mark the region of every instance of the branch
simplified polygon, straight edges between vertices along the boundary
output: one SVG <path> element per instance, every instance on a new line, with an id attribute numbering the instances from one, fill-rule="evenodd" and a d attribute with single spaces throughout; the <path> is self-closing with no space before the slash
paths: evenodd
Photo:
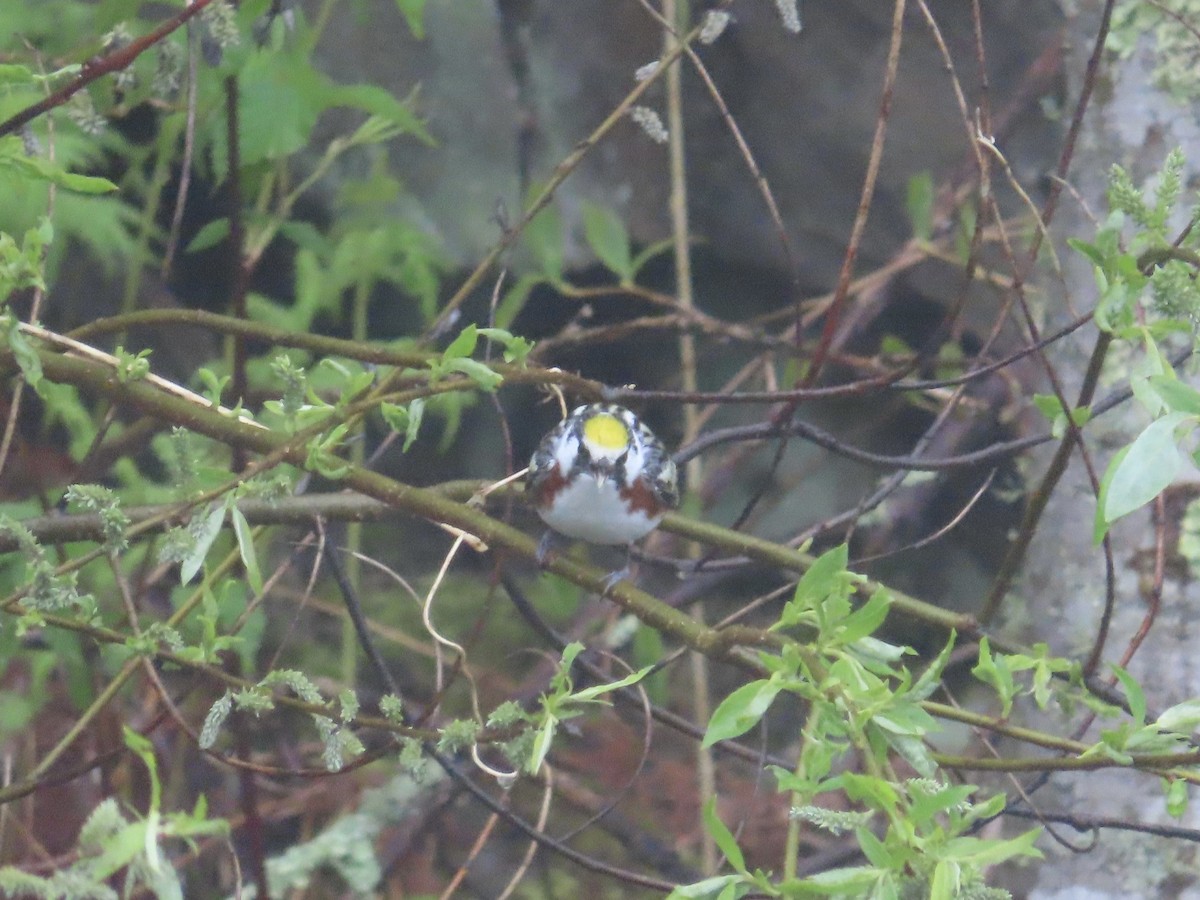
<path id="1" fill-rule="evenodd" d="M 143 382 L 121 383 L 112 368 L 38 349 L 45 378 L 68 383 L 113 402 L 132 405 L 145 414 L 180 425 L 228 445 L 264 454 L 275 454 L 285 461 L 304 468 L 308 435 L 286 436 L 241 422 L 167 394 Z M 388 505 L 436 523 L 444 523 L 478 537 L 489 546 L 535 561 L 537 542 L 524 533 L 434 489 L 415 487 L 352 465 L 342 484 Z M 651 627 L 672 636 L 693 649 L 730 662 L 761 676 L 763 668 L 754 660 L 732 652 L 732 645 L 752 637 L 758 646 L 782 646 L 784 639 L 755 629 L 719 630 L 700 626 L 688 616 L 624 581 L 606 592 L 613 602 Z M 598 594 L 605 594 L 608 572 L 559 555 L 544 566 L 547 570 Z"/>
<path id="2" fill-rule="evenodd" d="M 104 57 L 96 58 L 85 62 L 79 75 L 61 88 L 0 124 L 0 137 L 12 134 L 40 115 L 66 102 L 69 98 L 92 82 L 104 75 L 119 71 L 129 66 L 143 52 L 180 27 L 210 4 L 214 0 L 194 0 L 188 6 L 154 30 L 124 47 Z"/>

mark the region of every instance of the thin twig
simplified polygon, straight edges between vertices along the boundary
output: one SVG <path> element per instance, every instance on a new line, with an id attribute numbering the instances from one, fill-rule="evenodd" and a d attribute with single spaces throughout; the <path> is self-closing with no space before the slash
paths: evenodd
<path id="1" fill-rule="evenodd" d="M 0 137 L 15 133 L 24 125 L 46 112 L 65 103 L 69 98 L 100 77 L 126 68 L 143 52 L 177 29 L 208 6 L 214 0 L 194 0 L 189 5 L 149 33 L 104 57 L 91 59 L 84 64 L 81 71 L 72 81 L 42 100 L 26 108 L 0 124 Z"/>

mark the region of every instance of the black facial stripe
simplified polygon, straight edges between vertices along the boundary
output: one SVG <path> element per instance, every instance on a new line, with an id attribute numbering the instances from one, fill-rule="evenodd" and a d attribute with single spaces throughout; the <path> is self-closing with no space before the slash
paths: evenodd
<path id="1" fill-rule="evenodd" d="M 586 446 L 581 440 L 579 440 L 575 459 L 572 464 L 568 478 L 572 478 L 592 465 L 592 460 L 591 455 Z"/>
<path id="2" fill-rule="evenodd" d="M 620 484 L 624 484 L 626 480 L 626 464 L 629 451 L 627 450 L 618 457 L 613 466 L 613 472 L 615 480 Z"/>

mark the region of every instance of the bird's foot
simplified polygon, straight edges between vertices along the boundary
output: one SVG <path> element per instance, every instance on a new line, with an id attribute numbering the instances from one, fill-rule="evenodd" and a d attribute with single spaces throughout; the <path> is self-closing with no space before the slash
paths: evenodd
<path id="1" fill-rule="evenodd" d="M 627 579 L 632 580 L 633 572 L 632 549 L 632 545 L 626 546 L 625 557 L 625 562 L 622 568 L 611 573 L 606 577 L 602 585 L 602 589 L 601 596 L 607 596 L 618 583 Z"/>
<path id="2" fill-rule="evenodd" d="M 557 533 L 548 528 L 542 536 L 535 551 L 535 558 L 539 568 L 545 569 L 557 554 L 560 542 Z"/>
<path id="3" fill-rule="evenodd" d="M 622 581 L 630 579 L 633 573 L 631 565 L 627 563 L 624 567 L 609 574 L 602 583 L 601 597 L 606 596 Z"/>

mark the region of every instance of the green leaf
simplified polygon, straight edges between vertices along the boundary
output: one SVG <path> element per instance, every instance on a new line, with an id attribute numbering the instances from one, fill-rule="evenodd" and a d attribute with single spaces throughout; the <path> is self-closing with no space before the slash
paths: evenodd
<path id="1" fill-rule="evenodd" d="M 936 659 L 927 666 L 907 694 L 908 698 L 917 702 L 925 700 L 939 688 L 942 673 L 950 658 L 951 653 L 956 643 L 956 632 L 952 631 L 946 644 Z"/>
<path id="2" fill-rule="evenodd" d="M 261 595 L 264 588 L 264 583 L 257 559 L 252 530 L 243 513 L 235 506 L 231 506 L 229 511 L 247 580 L 256 595 Z"/>
<path id="3" fill-rule="evenodd" d="M 117 185 L 105 178 L 69 173 L 56 163 L 39 156 L 27 156 L 21 153 L 12 155 L 5 154 L 0 160 L 0 171 L 7 165 L 35 179 L 49 182 L 65 189 L 84 194 L 103 194 L 117 191 Z"/>
<path id="4" fill-rule="evenodd" d="M 913 176 L 908 180 L 906 203 L 907 211 L 915 239 L 921 241 L 929 241 L 932 231 L 932 215 L 934 195 L 932 174 L 927 171 Z"/>
<path id="5" fill-rule="evenodd" d="M 555 207 L 549 206 L 542 210 L 529 222 L 524 232 L 524 243 L 533 256 L 544 278 L 552 283 L 562 282 L 564 267 L 563 228 L 561 216 Z"/>
<path id="6" fill-rule="evenodd" d="M 43 379 L 43 372 L 39 356 L 26 336 L 20 329 L 19 324 L 14 321 L 10 321 L 7 331 L 7 342 L 27 383 L 39 394 Z"/>
<path id="7" fill-rule="evenodd" d="M 416 398 L 409 403 L 409 418 L 405 432 L 405 438 L 401 452 L 407 452 L 415 441 L 422 421 L 425 408 L 425 399 Z"/>
<path id="8" fill-rule="evenodd" d="M 947 842 L 944 853 L 947 857 L 951 857 L 959 862 L 981 867 L 994 865 L 1018 857 L 1025 856 L 1042 859 L 1043 854 L 1033 845 L 1041 834 L 1042 828 L 1034 828 L 1013 838 L 1005 840 L 987 840 L 971 837 L 955 838 Z"/>
<path id="9" fill-rule="evenodd" d="M 746 868 L 743 854 L 733 835 L 716 813 L 716 798 L 712 797 L 705 804 L 702 811 L 705 828 L 729 863 L 738 873 L 746 873 Z"/>
<path id="10" fill-rule="evenodd" d="M 933 759 L 928 748 L 922 738 L 911 734 L 897 733 L 885 728 L 879 728 L 879 732 L 883 737 L 886 743 L 904 758 L 914 770 L 924 777 L 928 778 L 933 777 L 937 770 L 937 764 Z M 869 727 L 874 727 L 877 720 L 873 720 Z"/>
<path id="11" fill-rule="evenodd" d="M 939 730 L 936 720 L 918 704 L 901 699 L 879 711 L 872 717 L 872 721 L 887 731 L 901 735 L 908 735 L 920 737 Z"/>
<path id="12" fill-rule="evenodd" d="M 308 444 L 305 464 L 306 468 L 332 480 L 340 480 L 348 474 L 351 468 L 348 462 L 337 455 L 337 451 L 349 432 L 348 424 L 340 424 L 331 429 L 328 434 L 316 437 Z"/>
<path id="13" fill-rule="evenodd" d="M 892 595 L 886 589 L 881 587 L 872 594 L 868 602 L 847 617 L 837 631 L 839 639 L 847 643 L 851 643 L 874 633 L 883 623 L 886 618 L 893 599 Z"/>
<path id="14" fill-rule="evenodd" d="M 573 665 L 575 660 L 586 647 L 581 641 L 576 640 L 568 644 L 563 650 L 560 661 L 560 672 L 566 673 Z"/>
<path id="15" fill-rule="evenodd" d="M 0 84 L 14 84 L 34 81 L 34 75 L 33 71 L 24 65 L 14 64 L 0 64 Z"/>
<path id="16" fill-rule="evenodd" d="M 1200 391 L 1193 387 L 1181 381 L 1172 374 L 1153 376 L 1148 379 L 1148 383 L 1171 411 L 1196 415 L 1200 415 Z"/>
<path id="17" fill-rule="evenodd" d="M 752 886 L 742 883 L 742 875 L 720 875 L 689 885 L 676 886 L 668 896 L 668 900 L 724 900 L 728 888 L 734 888 L 734 897 L 740 897 L 750 892 Z"/>
<path id="18" fill-rule="evenodd" d="M 775 682 L 768 680 L 757 680 L 742 686 L 727 696 L 712 714 L 702 745 L 707 748 L 720 741 L 739 736 L 754 727 L 770 707 L 782 687 Z"/>
<path id="19" fill-rule="evenodd" d="M 936 815 L 948 812 L 959 806 L 968 802 L 975 789 L 973 785 L 950 785 L 930 793 L 923 790 L 912 791 L 913 797 L 909 810 L 909 816 L 918 827 L 931 823 Z M 1001 795 L 1000 800 L 1002 806 L 1005 800 Z"/>
<path id="20" fill-rule="evenodd" d="M 107 839 L 102 854 L 87 861 L 87 875 L 96 882 L 102 882 L 113 875 L 132 862 L 145 850 L 149 834 L 147 821 L 138 821 L 129 824 Z"/>
<path id="21" fill-rule="evenodd" d="M 846 544 L 831 549 L 820 556 L 801 577 L 780 621 L 784 627 L 798 623 L 807 611 L 816 611 L 822 624 L 826 621 L 827 601 L 844 593 L 848 574 L 846 570 L 848 551 Z"/>
<path id="22" fill-rule="evenodd" d="M 442 354 L 444 360 L 467 357 L 471 356 L 474 352 L 478 341 L 478 330 L 476 325 L 472 323 L 462 330 L 458 336 L 449 344 Z"/>
<path id="23" fill-rule="evenodd" d="M 354 135 L 354 143 L 377 143 L 402 133 L 415 136 L 426 144 L 432 146 L 436 143 L 419 117 L 415 114 L 410 100 L 399 100 L 389 91 L 377 85 L 360 83 L 345 85 L 326 84 L 322 96 L 324 105 L 352 107 L 370 113 L 371 117 Z"/>
<path id="24" fill-rule="evenodd" d="M 858 803 L 865 803 L 876 809 L 888 812 L 895 810 L 900 801 L 900 794 L 896 792 L 896 788 L 887 781 L 874 775 L 861 775 L 851 772 L 843 772 L 839 777 L 848 797 Z"/>
<path id="25" fill-rule="evenodd" d="M 598 259 L 623 282 L 631 282 L 634 272 L 629 235 L 622 220 L 611 210 L 586 201 L 583 206 L 583 217 L 585 236 L 588 244 L 595 253 Z"/>
<path id="26" fill-rule="evenodd" d="M 1092 263 L 1103 270 L 1106 260 L 1100 249 L 1094 244 L 1075 238 L 1068 238 L 1067 243 L 1069 246 L 1089 259 Z"/>
<path id="27" fill-rule="evenodd" d="M 572 694 L 571 699 L 575 701 L 590 701 L 606 693 L 612 692 L 637 683 L 643 679 L 654 667 L 650 665 L 636 671 L 615 682 L 595 685 Z"/>
<path id="28" fill-rule="evenodd" d="M 490 392 L 496 391 L 503 381 L 503 376 L 493 370 L 484 363 L 468 358 L 455 358 L 447 361 L 446 366 L 449 370 L 457 371 L 465 375 L 481 389 Z"/>
<path id="29" fill-rule="evenodd" d="M 413 36 L 419 40 L 423 40 L 425 36 L 424 19 L 424 12 L 427 0 L 396 0 L 397 7 L 405 19 L 408 27 Z"/>
<path id="30" fill-rule="evenodd" d="M 559 721 L 557 717 L 547 713 L 535 733 L 530 753 L 530 757 L 526 764 L 526 771 L 533 776 L 537 774 L 549 751 Z"/>
<path id="31" fill-rule="evenodd" d="M 241 166 L 248 167 L 264 161 L 282 159 L 305 147 L 324 105 L 325 79 L 300 52 L 284 53 L 265 48 L 251 54 L 238 76 L 240 90 L 239 135 Z M 212 135 L 217 146 L 218 176 L 225 176 L 220 159 L 227 154 L 223 123 Z"/>
<path id="32" fill-rule="evenodd" d="M 230 221 L 226 216 L 206 223 L 194 236 L 185 249 L 186 253 L 194 253 L 209 249 L 219 244 L 230 235 Z"/>
<path id="33" fill-rule="evenodd" d="M 1130 444 L 1118 450 L 1113 456 L 1104 477 L 1102 477 L 1098 494 L 1096 510 L 1093 526 L 1093 544 L 1099 546 L 1108 530 L 1109 523 L 1105 520 L 1105 511 L 1110 483 L 1109 473 L 1118 469 L 1131 449 Z"/>
<path id="34" fill-rule="evenodd" d="M 929 900 L 952 900 L 959 895 L 960 879 L 960 868 L 957 863 L 943 859 L 938 862 L 934 870 L 929 889 Z"/>
<path id="35" fill-rule="evenodd" d="M 213 502 L 202 513 L 197 527 L 188 529 L 194 541 L 181 563 L 180 582 L 186 586 L 200 570 L 212 545 L 220 532 L 227 507 L 222 503 Z"/>
<path id="36" fill-rule="evenodd" d="M 996 794 L 988 800 L 972 804 L 965 816 L 966 822 L 973 822 L 996 817 L 1004 811 L 1009 799 L 1003 794 Z"/>
<path id="37" fill-rule="evenodd" d="M 1136 680 L 1124 668 L 1114 665 L 1113 670 L 1115 675 L 1123 687 L 1130 709 L 1131 716 L 1136 724 L 1141 725 L 1145 723 L 1146 711 L 1146 700 L 1141 687 Z"/>
<path id="38" fill-rule="evenodd" d="M 411 400 L 408 406 L 399 406 L 385 402 L 380 405 L 380 411 L 387 425 L 398 433 L 405 435 L 402 451 L 406 453 L 417 437 L 426 404 L 422 398 Z"/>
<path id="39" fill-rule="evenodd" d="M 126 746 L 140 757 L 147 763 L 148 767 L 153 765 L 154 755 L 154 747 L 152 742 L 143 735 L 125 725 L 122 731 L 123 740 Z"/>
<path id="40" fill-rule="evenodd" d="M 496 327 L 482 327 L 477 329 L 478 335 L 506 346 L 514 340 L 514 335 L 509 331 L 505 329 Z"/>
<path id="41" fill-rule="evenodd" d="M 880 839 L 873 834 L 868 828 L 860 827 L 855 829 L 855 835 L 863 854 L 872 865 L 880 869 L 886 870 L 894 868 L 897 860 L 895 856 Z"/>
<path id="42" fill-rule="evenodd" d="M 1036 394 L 1030 399 L 1034 406 L 1049 422 L 1053 423 L 1057 421 L 1060 417 L 1064 416 L 1064 409 L 1057 396 L 1052 394 Z"/>
<path id="43" fill-rule="evenodd" d="M 993 658 L 990 652 L 989 640 L 985 637 L 980 640 L 978 652 L 978 662 L 971 672 L 976 678 L 993 687 L 1002 701 L 1002 717 L 1007 717 L 1011 712 L 1015 688 L 1011 668 L 1003 656 Z"/>
<path id="44" fill-rule="evenodd" d="M 1142 432 L 1121 458 L 1115 458 L 1104 478 L 1108 486 L 1104 501 L 1104 521 L 1109 524 L 1150 502 L 1174 480 L 1183 464 L 1184 458 L 1175 438 L 1175 432 L 1184 422 L 1194 418 L 1185 413 L 1171 413 L 1155 421 Z"/>
<path id="45" fill-rule="evenodd" d="M 1170 707 L 1161 713 L 1155 724 L 1162 730 L 1190 736 L 1200 727 L 1200 698 L 1193 698 Z M 1144 716 L 1145 707 L 1143 699 L 1142 711 Z"/>
<path id="46" fill-rule="evenodd" d="M 503 328 L 478 328 L 478 334 L 499 343 L 504 347 L 504 358 L 506 362 L 515 363 L 522 366 L 533 348 L 533 343 L 522 337 L 516 336 Z"/>
<path id="47" fill-rule="evenodd" d="M 806 878 L 796 886 L 805 892 L 831 896 L 862 897 L 864 890 L 876 884 L 885 873 L 881 872 L 873 867 L 844 867 L 824 871 Z"/>
<path id="48" fill-rule="evenodd" d="M 1183 779 L 1165 780 L 1166 784 L 1166 805 L 1168 814 L 1177 819 L 1181 819 L 1188 807 L 1188 800 L 1189 784 Z"/>

